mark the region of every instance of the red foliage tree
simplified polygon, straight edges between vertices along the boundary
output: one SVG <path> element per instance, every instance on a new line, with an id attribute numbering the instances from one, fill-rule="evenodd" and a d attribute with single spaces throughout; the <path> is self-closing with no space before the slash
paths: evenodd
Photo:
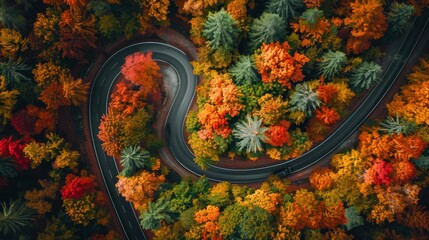
<path id="1" fill-rule="evenodd" d="M 373 166 L 366 170 L 365 174 L 364 175 L 364 179 L 365 183 L 369 184 L 382 185 L 389 185 L 392 181 L 391 176 L 390 176 L 392 172 L 392 168 L 391 164 L 378 158 L 375 161 Z"/>
<path id="2" fill-rule="evenodd" d="M 61 190 L 62 199 L 76 199 L 80 198 L 86 194 L 87 193 L 93 191 L 96 186 L 96 184 L 94 180 L 94 177 L 86 176 L 82 176 L 78 177 L 78 176 L 72 174 L 68 174 L 66 177 L 65 184 Z"/>
<path id="3" fill-rule="evenodd" d="M 28 111 L 24 109 L 21 110 L 13 114 L 11 121 L 12 126 L 22 135 L 29 136 L 34 134 L 35 133 L 34 128 L 36 121 L 36 116 L 32 115 L 30 115 Z"/>
<path id="4" fill-rule="evenodd" d="M 28 169 L 31 163 L 31 160 L 25 157 L 23 150 L 27 143 L 26 139 L 22 139 L 14 141 L 11 136 L 8 138 L 4 138 L 0 140 L 0 156 L 4 158 L 12 158 L 17 166 L 17 170 L 24 170 Z"/>
<path id="5" fill-rule="evenodd" d="M 284 120 L 280 121 L 278 125 L 274 125 L 269 127 L 268 131 L 265 132 L 266 136 L 270 139 L 266 142 L 274 146 L 283 146 L 287 142 L 289 146 L 292 144 L 289 132 L 288 131 L 290 124 L 288 121 Z"/>
<path id="6" fill-rule="evenodd" d="M 41 133 L 44 129 L 54 130 L 55 128 L 57 119 L 53 111 L 45 110 L 47 109 L 42 109 L 36 106 L 31 105 L 27 105 L 26 108 L 19 111 L 15 113 L 12 117 L 11 124 L 20 134 L 25 136 L 29 136 Z"/>
<path id="7" fill-rule="evenodd" d="M 122 66 L 121 71 L 125 78 L 137 85 L 140 86 L 140 90 L 145 97 L 151 93 L 160 91 L 160 79 L 161 77 L 160 72 L 160 68 L 156 62 L 152 58 L 152 52 L 143 53 L 138 52 L 126 57 L 125 62 Z"/>

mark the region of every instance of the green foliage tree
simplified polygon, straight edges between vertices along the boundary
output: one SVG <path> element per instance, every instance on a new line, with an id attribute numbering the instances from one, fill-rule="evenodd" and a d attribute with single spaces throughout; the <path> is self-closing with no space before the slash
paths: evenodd
<path id="1" fill-rule="evenodd" d="M 202 177 L 196 181 L 189 178 L 183 178 L 179 184 L 175 185 L 172 189 L 164 191 L 157 201 L 164 201 L 164 199 L 169 202 L 169 211 L 175 214 L 179 214 L 198 203 L 199 199 L 196 199 L 196 196 L 206 196 L 207 192 L 210 187 L 209 183 L 207 179 Z"/>
<path id="2" fill-rule="evenodd" d="M 281 17 L 287 22 L 292 19 L 299 15 L 300 12 L 304 5 L 303 4 L 302 0 L 270 0 L 267 2 L 266 9 L 267 7 L 267 12 L 273 13 L 278 15 Z"/>
<path id="3" fill-rule="evenodd" d="M 149 229 L 156 230 L 160 228 L 162 222 L 170 223 L 173 222 L 173 218 L 169 215 L 171 214 L 168 209 L 169 203 L 168 201 L 159 201 L 155 203 L 149 202 L 148 205 L 148 209 L 143 212 L 140 216 L 141 222 L 141 226 L 145 229 Z"/>
<path id="4" fill-rule="evenodd" d="M 8 205 L 4 202 L 0 204 L 1 208 L 0 217 L 0 232 L 2 232 L 5 239 L 11 239 L 13 235 L 14 237 L 26 230 L 33 227 L 34 211 L 26 206 L 25 203 L 17 200 L 13 201 L 11 200 Z"/>
<path id="5" fill-rule="evenodd" d="M 347 222 L 345 225 L 348 231 L 352 230 L 353 228 L 358 227 L 364 225 L 364 220 L 362 216 L 360 215 L 359 214 L 355 208 L 356 207 L 351 206 L 351 207 L 345 209 L 345 217 L 347 218 Z"/>
<path id="6" fill-rule="evenodd" d="M 100 18 L 103 16 L 107 15 L 111 12 L 112 8 L 107 1 L 99 0 L 93 0 L 89 2 L 86 7 L 91 11 L 94 12 L 94 15 Z"/>
<path id="7" fill-rule="evenodd" d="M 255 153 L 263 150 L 261 142 L 265 142 L 268 138 L 266 137 L 265 133 L 269 128 L 262 126 L 262 121 L 256 117 L 252 118 L 250 115 L 246 115 L 246 120 L 235 124 L 235 127 L 232 132 L 234 137 L 239 140 L 237 144 L 240 152 L 245 148 L 247 153 Z"/>
<path id="8" fill-rule="evenodd" d="M 388 14 L 388 16 L 389 32 L 395 35 L 399 35 L 404 33 L 408 31 L 411 27 L 412 26 L 411 17 L 415 15 L 416 13 L 414 6 L 410 4 L 404 3 L 399 3 L 395 1 L 391 5 Z"/>
<path id="9" fill-rule="evenodd" d="M 250 27 L 249 36 L 249 42 L 250 50 L 254 50 L 258 48 L 262 43 L 270 43 L 280 41 L 284 39 L 287 33 L 286 25 L 281 17 L 277 14 L 264 12 L 260 17 L 254 20 Z"/>
<path id="10" fill-rule="evenodd" d="M 0 159 L 0 176 L 3 176 L 8 178 L 12 178 L 17 176 L 16 166 L 11 159 Z"/>
<path id="11" fill-rule="evenodd" d="M 247 207 L 236 203 L 225 208 L 225 209 L 221 214 L 218 221 L 219 222 L 219 226 L 220 232 L 223 236 L 232 238 L 233 240 L 235 236 L 237 239 L 240 237 L 239 234 L 240 223 L 242 220 L 244 214 L 247 210 Z"/>
<path id="12" fill-rule="evenodd" d="M 299 17 L 305 22 L 303 23 L 311 28 L 315 26 L 316 26 L 319 21 L 324 15 L 323 11 L 318 9 L 319 8 L 310 8 L 303 12 L 301 16 Z"/>
<path id="13" fill-rule="evenodd" d="M 122 31 L 120 21 L 112 14 L 107 14 L 109 15 L 105 15 L 101 16 L 98 22 L 98 28 L 102 35 L 110 39 L 115 39 L 121 35 Z"/>
<path id="14" fill-rule="evenodd" d="M 236 63 L 230 70 L 229 73 L 232 78 L 236 84 L 241 85 L 249 84 L 250 85 L 252 84 L 260 81 L 260 77 L 258 75 L 256 66 L 254 60 L 253 56 L 249 55 L 251 56 L 242 55 Z"/>
<path id="15" fill-rule="evenodd" d="M 308 116 L 312 116 L 313 112 L 316 108 L 320 107 L 321 103 L 322 103 L 317 94 L 310 86 L 308 83 L 297 84 L 295 90 L 291 97 L 291 99 L 289 103 L 292 111 L 299 111 L 303 112 Z"/>
<path id="16" fill-rule="evenodd" d="M 429 169 L 429 156 L 423 155 L 422 155 L 418 158 L 420 159 L 414 159 L 412 160 L 413 162 L 416 166 L 417 167 L 421 169 L 425 170 Z"/>
<path id="17" fill-rule="evenodd" d="M 273 226 L 273 216 L 263 209 L 259 207 L 255 206 L 249 208 L 245 206 L 239 204 L 235 204 L 227 207 L 221 214 L 219 218 L 219 225 L 220 233 L 224 236 L 228 237 L 228 239 L 271 239 L 271 234 L 273 231 L 272 224 Z"/>
<path id="18" fill-rule="evenodd" d="M 47 221 L 46 228 L 42 231 L 38 232 L 37 239 L 38 240 L 56 239 L 67 240 L 78 240 L 80 239 L 78 235 L 78 229 L 72 225 L 72 223 L 69 217 L 64 212 L 60 211 L 57 216 L 52 216 L 52 219 Z"/>
<path id="19" fill-rule="evenodd" d="M 30 82 L 32 80 L 26 75 L 30 73 L 31 69 L 28 65 L 26 65 L 20 58 L 16 61 L 9 59 L 8 61 L 4 61 L 0 62 L 0 75 L 4 76 L 6 80 L 6 84 L 11 87 L 16 87 L 20 85 L 25 85 L 25 84 Z"/>
<path id="20" fill-rule="evenodd" d="M 368 89 L 370 85 L 377 81 L 379 77 L 382 72 L 382 70 L 381 66 L 374 62 L 362 62 L 362 63 L 358 65 L 356 69 L 354 69 L 351 73 L 350 82 L 353 88 L 357 91 Z"/>
<path id="21" fill-rule="evenodd" d="M 214 13 L 210 12 L 204 24 L 202 33 L 205 38 L 207 38 L 209 47 L 214 50 L 232 51 L 237 45 L 238 32 L 237 23 L 228 12 L 223 9 L 219 11 Z"/>
<path id="22" fill-rule="evenodd" d="M 130 177 L 131 176 L 137 171 L 146 167 L 150 167 L 150 157 L 149 152 L 141 149 L 140 146 L 131 146 L 124 148 L 121 152 L 121 164 L 123 168 L 123 169 L 120 174 L 121 175 L 126 177 Z"/>
<path id="23" fill-rule="evenodd" d="M 25 29 L 26 27 L 26 20 L 24 16 L 20 13 L 20 7 L 17 5 L 11 5 L 6 1 L 8 0 L 0 0 L 0 22 L 4 27 L 8 28 L 12 28 L 22 33 Z"/>
<path id="24" fill-rule="evenodd" d="M 346 55 L 343 52 L 339 51 L 334 51 L 330 50 L 324 54 L 323 55 L 321 59 L 321 61 L 318 66 L 320 73 L 327 79 L 332 79 L 332 77 L 336 76 L 344 67 L 346 63 L 347 59 Z"/>
<path id="25" fill-rule="evenodd" d="M 239 231 L 241 239 L 271 239 L 271 235 L 273 231 L 273 221 L 274 217 L 270 213 L 263 209 L 259 207 L 254 206 L 250 208 L 247 208 L 242 217 L 240 222 L 240 226 Z"/>
<path id="26" fill-rule="evenodd" d="M 379 130 L 386 132 L 391 135 L 396 134 L 402 134 L 406 135 L 413 134 L 417 129 L 417 124 L 413 122 L 407 120 L 396 115 L 396 117 L 388 116 L 385 120 L 385 121 L 379 124 L 383 127 Z"/>

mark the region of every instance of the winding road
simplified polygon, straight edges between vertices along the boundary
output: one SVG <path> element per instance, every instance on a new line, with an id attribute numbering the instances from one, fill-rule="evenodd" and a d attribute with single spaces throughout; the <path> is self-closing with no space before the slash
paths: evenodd
<path id="1" fill-rule="evenodd" d="M 429 38 L 428 19 L 428 13 L 415 19 L 412 29 L 408 33 L 393 59 L 385 70 L 381 79 L 362 103 L 338 129 L 325 140 L 298 158 L 269 166 L 249 169 L 230 169 L 214 166 L 210 166 L 208 170 L 204 171 L 193 162 L 194 156 L 188 147 L 183 136 L 184 130 L 185 117 L 195 94 L 195 89 L 197 82 L 197 77 L 193 75 L 192 68 L 186 55 L 180 50 L 170 45 L 156 42 L 142 42 L 125 47 L 114 54 L 103 64 L 92 84 L 89 102 L 89 128 L 96 157 L 110 199 L 127 239 L 146 239 L 132 206 L 118 192 L 115 186 L 117 180 L 118 168 L 113 158 L 107 156 L 102 149 L 100 141 L 97 136 L 99 132 L 98 128 L 102 115 L 106 114 L 111 89 L 120 72 L 120 68 L 124 62 L 125 57 L 138 51 L 152 51 L 154 59 L 168 63 L 174 68 L 178 76 L 180 84 L 167 118 L 165 125 L 165 132 L 166 144 L 174 158 L 187 170 L 198 176 L 204 175 L 212 181 L 227 181 L 235 183 L 261 182 L 271 174 L 278 173 L 285 176 L 309 167 L 328 155 L 344 142 L 369 116 L 379 104 L 409 61 L 410 56 L 426 44 Z"/>

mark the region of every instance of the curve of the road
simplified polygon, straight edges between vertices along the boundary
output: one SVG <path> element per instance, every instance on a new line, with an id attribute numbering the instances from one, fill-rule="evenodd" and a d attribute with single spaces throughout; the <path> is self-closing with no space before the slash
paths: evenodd
<path id="1" fill-rule="evenodd" d="M 168 115 L 165 125 L 165 135 L 167 146 L 174 157 L 184 168 L 193 173 L 200 176 L 204 175 L 208 178 L 215 181 L 227 181 L 236 183 L 255 182 L 262 181 L 275 172 L 287 175 L 304 169 L 314 164 L 328 155 L 333 151 L 359 127 L 378 105 L 389 90 L 414 52 L 417 46 L 425 44 L 428 39 L 428 13 L 416 19 L 395 56 L 386 69 L 380 81 L 373 89 L 368 96 L 352 115 L 332 134 L 328 138 L 300 157 L 284 162 L 265 167 L 246 169 L 230 169 L 212 166 L 208 170 L 204 171 L 193 162 L 194 156 L 185 141 L 183 134 L 185 118 L 195 93 L 197 79 L 194 75 L 188 57 L 180 50 L 170 45 L 154 42 L 146 42 L 134 44 L 124 48 L 115 53 L 103 64 L 92 84 L 89 102 L 89 125 L 93 145 L 98 164 L 111 201 L 127 239 L 146 239 L 132 206 L 118 192 L 115 185 L 119 171 L 115 161 L 102 150 L 101 143 L 97 136 L 99 132 L 98 128 L 102 115 L 106 114 L 111 89 L 120 72 L 120 68 L 124 62 L 125 57 L 138 51 L 152 51 L 154 59 L 168 63 L 175 69 L 179 79 L 180 85 Z"/>

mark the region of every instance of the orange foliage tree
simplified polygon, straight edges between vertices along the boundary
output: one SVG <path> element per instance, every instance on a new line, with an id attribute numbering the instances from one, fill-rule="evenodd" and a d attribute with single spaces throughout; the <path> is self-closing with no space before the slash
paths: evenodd
<path id="1" fill-rule="evenodd" d="M 62 52 L 62 57 L 66 57 L 78 60 L 83 60 L 85 56 L 87 50 L 92 48 L 96 48 L 96 40 L 95 17 L 91 15 L 87 18 L 83 12 L 70 9 L 65 11 L 61 14 L 61 18 L 59 22 L 60 32 L 60 36 L 59 40 L 55 46 Z"/>
<path id="2" fill-rule="evenodd" d="M 66 4 L 70 6 L 70 8 L 74 10 L 78 10 L 83 8 L 87 5 L 88 1 L 86 0 L 63 0 Z"/>
<path id="3" fill-rule="evenodd" d="M 424 124 L 429 125 L 429 100 L 427 97 L 429 93 L 429 76 L 427 73 L 429 70 L 429 61 L 425 59 L 421 59 L 418 65 L 413 69 L 413 73 L 407 77 L 410 83 L 405 86 L 401 88 L 401 92 L 396 94 L 392 102 L 386 105 L 389 111 L 389 115 L 393 116 L 397 115 L 406 119 L 414 122 L 418 124 Z"/>
<path id="4" fill-rule="evenodd" d="M 119 157 L 121 150 L 125 147 L 120 140 L 122 133 L 121 129 L 123 117 L 118 113 L 112 112 L 107 115 L 103 115 L 99 127 L 99 132 L 98 137 L 102 142 L 102 147 L 106 154 L 110 156 Z"/>
<path id="5" fill-rule="evenodd" d="M 406 208 L 416 204 L 419 200 L 418 196 L 421 189 L 419 186 L 408 183 L 404 185 L 399 185 L 395 184 L 387 187 L 380 186 L 376 186 L 374 189 L 378 202 L 375 206 L 373 206 L 369 215 L 368 218 L 378 224 L 384 223 L 385 221 L 392 222 L 395 220 L 395 215 L 403 213 Z"/>
<path id="6" fill-rule="evenodd" d="M 144 0 L 146 1 L 142 1 L 141 5 L 145 11 L 145 16 L 151 17 L 160 22 L 162 21 L 166 21 L 168 20 L 167 15 L 169 12 L 170 1 L 168 0 L 160 0 L 162 1 L 154 0 Z"/>
<path id="7" fill-rule="evenodd" d="M 237 22 L 239 27 L 244 30 L 248 32 L 249 26 L 247 26 L 246 21 L 248 17 L 247 10 L 247 4 L 249 0 L 234 0 L 230 2 L 229 2 L 227 6 L 227 11 Z"/>
<path id="8" fill-rule="evenodd" d="M 392 168 L 393 172 L 392 177 L 394 182 L 408 182 L 412 180 L 416 175 L 416 167 L 412 162 L 408 161 L 399 161 L 401 162 L 396 162 L 392 164 Z"/>
<path id="9" fill-rule="evenodd" d="M 303 80 L 304 76 L 302 72 L 302 67 L 310 60 L 305 55 L 295 52 L 293 56 L 289 53 L 290 49 L 288 42 L 281 43 L 275 42 L 276 43 L 264 44 L 260 47 L 261 52 L 255 56 L 255 61 L 258 71 L 261 75 L 263 82 L 271 82 L 278 81 L 281 85 L 290 89 L 292 87 L 291 83 L 299 82 Z"/>
<path id="10" fill-rule="evenodd" d="M 207 12 L 207 9 L 212 6 L 216 5 L 216 4 L 224 2 L 224 0 L 186 0 L 181 8 L 182 7 L 184 12 L 187 13 L 191 14 L 193 16 L 200 16 Z"/>
<path id="11" fill-rule="evenodd" d="M 71 104 L 75 106 L 79 106 L 82 102 L 83 104 L 87 99 L 88 92 L 89 88 L 90 87 L 88 82 L 84 83 L 81 78 L 75 79 L 70 75 L 64 74 L 60 75 L 60 84 L 61 82 L 63 88 L 62 91 L 64 95 L 64 98 Z"/>
<path id="12" fill-rule="evenodd" d="M 364 156 L 370 156 L 372 155 L 386 160 L 395 161 L 408 161 L 412 159 L 418 159 L 423 152 L 427 145 L 427 143 L 417 135 L 415 134 L 407 136 L 400 134 L 389 135 L 385 134 L 381 134 L 374 128 L 371 132 L 363 131 L 359 136 L 359 149 Z"/>
<path id="13" fill-rule="evenodd" d="M 325 190 L 331 188 L 335 182 L 335 173 L 330 168 L 326 167 L 321 167 L 323 168 L 318 168 L 312 172 L 309 178 L 310 184 L 316 189 L 321 190 Z"/>
<path id="14" fill-rule="evenodd" d="M 338 90 L 336 86 L 332 83 L 327 83 L 329 84 L 320 84 L 316 91 L 320 100 L 324 103 L 327 104 L 329 104 L 336 98 L 338 94 Z"/>
<path id="15" fill-rule="evenodd" d="M 154 172 L 150 173 L 146 171 L 142 171 L 128 178 L 126 177 L 118 176 L 119 179 L 115 186 L 116 186 L 119 192 L 125 199 L 133 204 L 134 208 L 139 210 L 146 209 L 148 202 L 152 201 L 156 191 L 165 180 L 165 177 L 162 175 L 158 175 Z"/>
<path id="16" fill-rule="evenodd" d="M 203 226 L 201 234 L 201 238 L 204 239 L 210 239 L 214 240 L 217 239 L 221 240 L 222 236 L 220 235 L 218 221 L 220 215 L 220 211 L 219 207 L 210 205 L 207 206 L 207 207 L 203 209 L 196 212 L 195 215 L 195 221 L 199 224 L 203 224 Z"/>
<path id="17" fill-rule="evenodd" d="M 313 193 L 305 189 L 301 189 L 296 191 L 293 202 L 286 204 L 286 208 L 282 209 L 281 220 L 285 226 L 289 226 L 293 229 L 297 230 L 301 230 L 307 227 L 315 229 L 320 228 L 332 228 L 338 225 L 346 223 L 345 211 L 342 203 L 341 202 L 334 204 L 327 205 L 322 201 L 318 201 Z"/>
<path id="18" fill-rule="evenodd" d="M 291 25 L 295 33 L 299 33 L 301 36 L 301 47 L 310 47 L 318 43 L 322 43 L 323 36 L 328 33 L 331 28 L 331 24 L 324 16 L 323 11 L 316 8 L 308 9 L 300 16 L 298 23 L 292 23 Z"/>
<path id="19" fill-rule="evenodd" d="M 273 146 L 277 146 L 280 147 L 286 144 L 289 146 L 292 144 L 290 135 L 288 131 L 290 124 L 291 123 L 285 120 L 281 120 L 277 125 L 271 125 L 268 130 L 265 133 L 268 138 L 269 139 L 265 142 Z"/>
<path id="20" fill-rule="evenodd" d="M 322 108 L 316 110 L 315 112 L 316 114 L 316 118 L 324 124 L 326 125 L 330 125 L 336 123 L 339 119 L 340 121 L 340 117 L 338 113 L 335 108 L 329 108 L 325 106 L 320 107 Z"/>
<path id="21" fill-rule="evenodd" d="M 351 34 L 346 45 L 346 49 L 355 53 L 360 53 L 368 49 L 370 45 L 368 40 L 380 39 L 384 34 L 387 29 L 387 17 L 385 16 L 383 6 L 380 0 L 358 0 L 350 4 L 352 11 L 350 15 L 344 19 L 344 24 L 352 27 Z"/>
<path id="22" fill-rule="evenodd" d="M 237 116 L 244 107 L 240 102 L 241 92 L 226 73 L 222 75 L 216 75 L 208 82 L 209 88 L 205 94 L 207 94 L 208 101 L 203 104 L 198 106 L 199 110 L 197 117 L 202 126 L 199 132 L 200 137 L 204 139 L 213 137 L 213 132 L 225 138 L 229 136 L 232 131 L 228 124 L 227 118 Z"/>
<path id="23" fill-rule="evenodd" d="M 116 90 L 112 93 L 109 105 L 109 111 L 121 113 L 128 115 L 134 113 L 138 109 L 145 107 L 146 104 L 145 99 L 143 92 L 133 88 L 131 83 L 127 81 L 122 81 L 116 85 Z"/>
<path id="24" fill-rule="evenodd" d="M 45 104 L 47 109 L 51 109 L 55 110 L 61 107 L 62 106 L 66 106 L 70 104 L 64 96 L 63 87 L 59 82 L 51 82 L 47 87 L 43 89 L 40 95 L 39 99 Z"/>
<path id="25" fill-rule="evenodd" d="M 414 229 L 423 229 L 427 231 L 429 231 L 429 211 L 428 211 L 423 207 L 416 204 L 410 206 L 407 210 L 402 212 L 402 214 L 398 214 L 397 217 L 397 222 L 401 224 Z"/>

